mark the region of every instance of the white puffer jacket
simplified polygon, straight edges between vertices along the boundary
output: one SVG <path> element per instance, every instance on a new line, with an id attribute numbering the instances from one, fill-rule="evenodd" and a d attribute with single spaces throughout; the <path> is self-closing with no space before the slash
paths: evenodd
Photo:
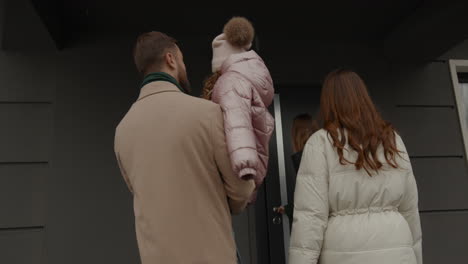
<path id="1" fill-rule="evenodd" d="M 353 165 L 341 165 L 336 151 L 332 144 L 332 140 L 325 130 L 320 130 L 310 138 L 305 148 L 300 169 L 298 174 L 295 195 L 295 210 L 289 257 L 289 264 L 311 264 L 315 263 L 330 264 L 422 264 L 422 245 L 420 221 L 418 209 L 418 192 L 408 155 L 402 139 L 397 135 L 397 148 L 404 153 L 397 160 L 399 168 L 395 169 L 386 164 L 379 173 L 370 177 L 364 169 L 357 171 Z M 354 151 L 344 151 L 345 159 L 355 161 L 358 154 Z M 379 149 L 379 159 L 384 162 L 383 149 Z"/>

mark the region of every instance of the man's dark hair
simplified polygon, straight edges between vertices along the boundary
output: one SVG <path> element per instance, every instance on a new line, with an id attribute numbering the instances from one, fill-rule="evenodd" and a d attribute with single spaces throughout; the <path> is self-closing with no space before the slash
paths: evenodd
<path id="1" fill-rule="evenodd" d="M 138 71 L 143 75 L 148 74 L 151 67 L 155 70 L 159 71 L 163 65 L 164 60 L 164 56 L 168 50 L 176 48 L 177 42 L 175 39 L 161 32 L 152 31 L 142 34 L 138 37 L 133 51 L 134 57 L 134 61 Z"/>

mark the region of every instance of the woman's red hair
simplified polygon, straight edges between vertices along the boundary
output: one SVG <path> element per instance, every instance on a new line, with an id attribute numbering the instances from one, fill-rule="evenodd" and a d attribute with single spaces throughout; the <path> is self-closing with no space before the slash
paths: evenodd
<path id="1" fill-rule="evenodd" d="M 392 125 L 381 117 L 368 93 L 367 88 L 364 82 L 357 73 L 347 70 L 337 70 L 328 74 L 323 84 L 320 110 L 325 130 L 329 133 L 333 141 L 334 146 L 337 150 L 342 165 L 349 164 L 354 164 L 357 170 L 364 169 L 370 176 L 372 171 L 378 172 L 382 168 L 383 164 L 378 158 L 377 151 L 381 145 L 384 150 L 384 155 L 387 163 L 394 168 L 398 168 L 396 160 L 396 156 L 399 152 L 396 146 L 396 138 L 395 131 Z M 343 153 L 347 142 L 352 149 L 358 153 L 358 157 L 356 161 L 350 161 L 345 159 Z"/>

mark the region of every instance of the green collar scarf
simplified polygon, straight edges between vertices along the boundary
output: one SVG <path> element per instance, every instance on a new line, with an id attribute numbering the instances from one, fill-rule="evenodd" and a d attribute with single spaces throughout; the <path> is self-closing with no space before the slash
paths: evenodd
<path id="1" fill-rule="evenodd" d="M 160 81 L 164 81 L 169 82 L 177 86 L 180 91 L 186 94 L 188 94 L 188 93 L 179 83 L 175 78 L 168 74 L 164 72 L 158 72 L 154 73 L 151 73 L 146 76 L 145 77 L 140 87 L 141 88 L 148 84 L 152 82 Z"/>

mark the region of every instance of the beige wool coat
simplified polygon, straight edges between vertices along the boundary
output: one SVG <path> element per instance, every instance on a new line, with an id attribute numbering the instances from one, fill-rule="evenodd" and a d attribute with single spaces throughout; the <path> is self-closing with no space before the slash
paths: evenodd
<path id="1" fill-rule="evenodd" d="M 211 102 L 186 95 L 179 91 L 176 86 L 168 82 L 153 82 L 144 86 L 138 99 L 117 127 L 115 138 L 115 152 L 124 178 L 133 194 L 136 233 L 142 264 L 183 264 L 191 263 L 216 264 L 236 264 L 235 244 L 232 233 L 231 212 L 238 213 L 244 209 L 254 189 L 254 182 L 241 179 L 233 172 L 226 145 L 222 113 L 219 106 Z"/>

